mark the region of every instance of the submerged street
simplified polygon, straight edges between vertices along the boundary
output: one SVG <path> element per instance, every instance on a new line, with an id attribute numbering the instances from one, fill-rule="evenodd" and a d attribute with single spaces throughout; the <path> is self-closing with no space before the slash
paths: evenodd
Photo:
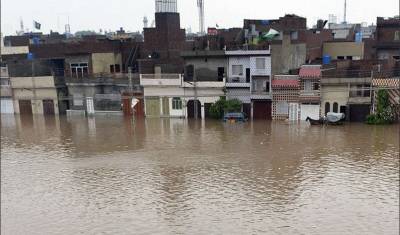
<path id="1" fill-rule="evenodd" d="M 251 234 L 399 234 L 399 125 L 383 126 L 374 126 L 347 123 L 343 126 L 310 126 L 306 123 L 294 124 L 276 121 L 249 122 L 242 124 L 226 124 L 215 120 L 197 121 L 174 119 L 150 119 L 134 121 L 120 117 L 73 118 L 36 116 L 32 117 L 1 116 L 1 234 L 10 234 Z"/>

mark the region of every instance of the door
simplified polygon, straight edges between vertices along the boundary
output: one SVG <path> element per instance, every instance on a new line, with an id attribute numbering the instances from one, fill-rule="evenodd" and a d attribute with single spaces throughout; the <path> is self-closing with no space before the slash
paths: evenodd
<path id="1" fill-rule="evenodd" d="M 1 99 L 1 103 L 0 105 L 1 109 L 1 113 L 4 114 L 13 114 L 14 112 L 13 103 L 12 99 L 4 98 L 6 99 Z"/>
<path id="2" fill-rule="evenodd" d="M 298 114 L 299 104 L 297 103 L 289 103 L 289 120 L 292 121 L 298 121 Z"/>
<path id="3" fill-rule="evenodd" d="M 54 115 L 55 113 L 54 107 L 54 103 L 53 100 L 44 100 L 42 101 L 43 103 L 43 114 L 46 115 Z"/>
<path id="4" fill-rule="evenodd" d="M 197 115 L 197 118 L 201 118 L 201 105 L 200 101 L 196 100 L 190 100 L 189 102 L 188 100 L 187 106 L 188 118 L 196 118 Z M 195 111 L 196 109 L 197 106 L 197 112 Z"/>
<path id="5" fill-rule="evenodd" d="M 270 101 L 253 101 L 253 119 L 268 120 L 272 120 L 272 102 Z"/>
<path id="6" fill-rule="evenodd" d="M 212 103 L 205 103 L 204 106 L 205 114 L 205 118 L 211 118 L 210 113 L 211 112 L 209 112 L 212 105 Z"/>
<path id="7" fill-rule="evenodd" d="M 301 114 L 300 117 L 302 121 L 304 121 L 308 118 L 307 117 L 318 120 L 320 117 L 320 107 L 319 105 L 315 105 L 303 104 L 300 106 L 300 110 Z"/>
<path id="8" fill-rule="evenodd" d="M 247 118 L 251 118 L 251 104 L 249 103 L 243 103 L 242 108 L 243 106 L 243 114 L 244 112 L 247 116 Z"/>
<path id="9" fill-rule="evenodd" d="M 366 118 L 370 113 L 370 105 L 365 105 L 359 104 L 361 105 L 350 105 L 349 108 L 349 120 L 352 122 L 365 122 Z"/>
<path id="10" fill-rule="evenodd" d="M 162 104 L 163 114 L 164 116 L 168 116 L 170 115 L 169 104 L 169 98 L 167 97 L 163 97 L 162 100 Z"/>
<path id="11" fill-rule="evenodd" d="M 19 100 L 19 106 L 20 114 L 23 115 L 32 115 L 32 107 L 31 100 Z"/>
<path id="12" fill-rule="evenodd" d="M 153 117 L 159 117 L 160 115 L 160 100 L 157 96 L 156 98 L 146 98 L 146 116 Z"/>
<path id="13" fill-rule="evenodd" d="M 133 111 L 131 105 L 131 101 L 130 97 L 125 97 L 122 99 L 122 103 L 124 116 L 131 116 L 133 115 Z"/>
<path id="14" fill-rule="evenodd" d="M 246 83 L 250 83 L 251 72 L 250 68 L 246 68 Z"/>

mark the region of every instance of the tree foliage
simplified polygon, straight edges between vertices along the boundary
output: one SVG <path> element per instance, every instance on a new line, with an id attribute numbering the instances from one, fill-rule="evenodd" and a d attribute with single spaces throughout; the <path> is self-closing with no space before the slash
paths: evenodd
<path id="1" fill-rule="evenodd" d="M 388 90 L 379 90 L 377 96 L 377 102 L 376 113 L 368 116 L 367 119 L 367 123 L 372 125 L 389 124 L 393 123 L 395 119 L 395 110 L 394 108 L 390 103 Z"/>
<path id="2" fill-rule="evenodd" d="M 224 114 L 230 112 L 240 112 L 241 110 L 242 103 L 240 100 L 236 99 L 226 100 L 226 98 L 225 97 L 221 97 L 218 101 L 211 105 L 209 112 L 210 112 L 210 115 L 212 118 L 219 119 L 223 118 Z"/>

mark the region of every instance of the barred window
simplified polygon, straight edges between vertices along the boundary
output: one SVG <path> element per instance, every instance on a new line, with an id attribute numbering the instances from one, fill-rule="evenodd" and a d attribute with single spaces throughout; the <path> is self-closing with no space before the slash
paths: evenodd
<path id="1" fill-rule="evenodd" d="M 277 102 L 276 109 L 276 113 L 279 115 L 285 115 L 289 114 L 289 106 L 287 102 L 285 101 L 279 101 L 281 102 Z"/>
<path id="2" fill-rule="evenodd" d="M 237 75 L 235 76 L 242 75 L 243 75 L 243 65 L 232 65 L 232 75 Z"/>
<path id="3" fill-rule="evenodd" d="M 182 102 L 181 98 L 178 97 L 174 97 L 172 100 L 172 109 L 175 110 L 182 110 Z"/>

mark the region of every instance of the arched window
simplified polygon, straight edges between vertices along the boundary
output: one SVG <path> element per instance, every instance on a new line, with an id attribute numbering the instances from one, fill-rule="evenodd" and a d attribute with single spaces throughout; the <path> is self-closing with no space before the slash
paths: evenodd
<path id="1" fill-rule="evenodd" d="M 331 103 L 327 102 L 325 104 L 325 113 L 326 115 L 329 111 L 330 113 L 330 104 Z"/>
<path id="2" fill-rule="evenodd" d="M 334 103 L 333 104 L 333 112 L 338 113 L 339 109 L 338 111 L 338 103 L 336 102 Z"/>

